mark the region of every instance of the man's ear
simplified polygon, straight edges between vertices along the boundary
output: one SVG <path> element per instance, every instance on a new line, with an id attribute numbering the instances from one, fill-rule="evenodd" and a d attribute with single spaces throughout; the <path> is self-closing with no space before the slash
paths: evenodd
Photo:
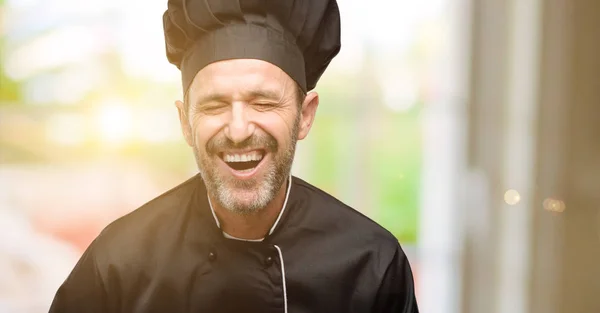
<path id="1" fill-rule="evenodd" d="M 299 140 L 306 138 L 312 126 L 316 113 L 319 103 L 319 97 L 317 93 L 313 91 L 307 94 L 304 100 L 302 105 L 300 114 L 301 114 L 298 137 Z"/>
<path id="2" fill-rule="evenodd" d="M 189 146 L 193 147 L 194 145 L 191 127 L 188 117 L 187 111 L 183 102 L 179 100 L 175 101 L 175 105 L 177 108 L 183 135 L 186 141 Z"/>

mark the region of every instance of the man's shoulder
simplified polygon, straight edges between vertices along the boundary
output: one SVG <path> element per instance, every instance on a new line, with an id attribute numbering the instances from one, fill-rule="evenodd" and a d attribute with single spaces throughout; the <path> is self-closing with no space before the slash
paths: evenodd
<path id="1" fill-rule="evenodd" d="M 404 258 L 404 251 L 396 236 L 365 214 L 346 204 L 336 197 L 305 181 L 295 177 L 295 189 L 299 204 L 295 209 L 294 217 L 292 223 L 296 224 L 293 229 L 300 230 L 300 234 L 294 234 L 297 240 L 311 240 L 306 244 L 334 257 L 341 259 L 345 258 L 356 259 L 358 255 L 372 261 L 372 271 L 382 275 L 395 257 Z"/>
<path id="2" fill-rule="evenodd" d="M 355 236 L 370 241 L 372 240 L 381 243 L 386 243 L 390 246 L 394 246 L 398 245 L 398 240 L 392 233 L 362 212 L 350 206 L 334 196 L 323 190 L 299 178 L 294 177 L 294 184 L 301 198 L 309 199 L 310 204 L 302 208 L 308 215 L 309 219 L 317 223 L 322 227 L 330 230 L 345 235 L 350 232 Z"/>
<path id="3" fill-rule="evenodd" d="M 161 242 L 158 239 L 166 233 L 177 229 L 175 224 L 181 222 L 182 214 L 187 214 L 188 209 L 194 199 L 193 195 L 198 187 L 198 179 L 194 176 L 151 200 L 134 210 L 108 224 L 97 237 L 94 242 L 95 248 L 104 252 L 108 251 L 119 254 L 138 251 L 139 247 L 148 246 L 154 242 Z"/>

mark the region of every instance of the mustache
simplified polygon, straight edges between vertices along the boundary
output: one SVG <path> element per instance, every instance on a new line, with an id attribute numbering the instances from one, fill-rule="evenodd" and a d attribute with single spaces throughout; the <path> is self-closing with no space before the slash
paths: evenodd
<path id="1" fill-rule="evenodd" d="M 247 150 L 264 149 L 268 152 L 273 152 L 277 151 L 278 147 L 278 143 L 276 139 L 270 135 L 265 134 L 263 135 L 254 135 L 248 138 L 241 142 L 237 143 L 234 142 L 225 136 L 224 135 L 220 135 L 209 140 L 206 145 L 206 151 L 211 154 L 216 154 L 224 150 L 242 149 Z"/>

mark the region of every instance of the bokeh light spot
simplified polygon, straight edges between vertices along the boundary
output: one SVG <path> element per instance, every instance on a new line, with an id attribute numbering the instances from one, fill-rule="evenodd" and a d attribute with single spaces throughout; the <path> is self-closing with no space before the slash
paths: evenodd
<path id="1" fill-rule="evenodd" d="M 564 211 L 566 207 L 564 202 L 563 201 L 551 198 L 548 198 L 544 200 L 543 205 L 544 209 L 550 211 L 554 212 L 558 212 L 560 213 Z"/>
<path id="2" fill-rule="evenodd" d="M 521 197 L 517 190 L 511 189 L 507 191 L 506 190 L 504 197 L 505 202 L 510 205 L 515 205 L 519 203 L 521 199 Z"/>

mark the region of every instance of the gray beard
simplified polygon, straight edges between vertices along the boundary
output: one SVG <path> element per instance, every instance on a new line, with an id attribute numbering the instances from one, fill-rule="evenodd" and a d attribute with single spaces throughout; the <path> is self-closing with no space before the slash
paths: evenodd
<path id="1" fill-rule="evenodd" d="M 241 215 L 253 215 L 258 213 L 268 205 L 276 196 L 278 192 L 283 186 L 285 181 L 290 175 L 294 157 L 298 134 L 299 118 L 297 118 L 291 134 L 291 139 L 290 144 L 286 147 L 279 146 L 277 151 L 271 153 L 272 157 L 272 163 L 269 167 L 265 169 L 265 176 L 262 180 L 253 179 L 246 181 L 241 181 L 220 175 L 218 167 L 213 165 L 215 156 L 211 158 L 206 151 L 200 152 L 195 146 L 193 150 L 200 174 L 205 184 L 210 198 L 223 208 L 231 212 Z M 236 190 L 243 191 L 245 196 L 236 194 Z"/>

